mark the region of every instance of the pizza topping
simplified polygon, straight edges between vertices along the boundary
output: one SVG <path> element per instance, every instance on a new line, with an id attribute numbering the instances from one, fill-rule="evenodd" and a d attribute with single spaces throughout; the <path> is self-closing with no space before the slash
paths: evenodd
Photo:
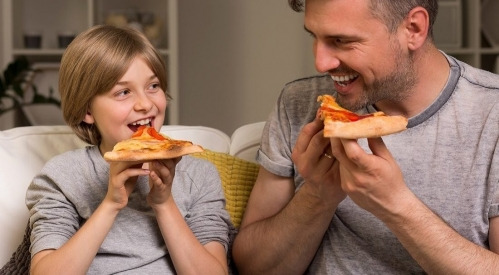
<path id="1" fill-rule="evenodd" d="M 317 100 L 321 102 L 320 111 L 320 115 L 323 120 L 328 119 L 335 121 L 350 122 L 357 121 L 369 117 L 378 116 L 382 116 L 385 114 L 382 112 L 378 112 L 370 114 L 359 115 L 344 108 L 337 104 L 335 98 L 329 95 L 323 95 L 319 96 Z"/>
<path id="2" fill-rule="evenodd" d="M 132 139 L 151 139 L 151 137 L 157 140 L 166 140 L 167 138 L 159 133 L 152 127 L 144 126 L 140 126 L 136 132 L 132 135 Z"/>
<path id="3" fill-rule="evenodd" d="M 173 140 L 157 132 L 153 127 L 145 126 L 140 126 L 138 129 L 127 142 L 121 142 L 116 144 L 113 149 L 114 151 L 127 150 L 155 150 L 168 149 L 178 145 L 180 141 Z M 167 142 L 168 146 L 165 147 L 165 141 Z"/>

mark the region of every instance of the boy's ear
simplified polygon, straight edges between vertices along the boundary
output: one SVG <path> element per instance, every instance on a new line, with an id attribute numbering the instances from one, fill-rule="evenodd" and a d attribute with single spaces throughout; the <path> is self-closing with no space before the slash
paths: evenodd
<path id="1" fill-rule="evenodd" d="M 415 50 L 419 48 L 424 44 L 426 40 L 429 35 L 429 15 L 425 8 L 420 7 L 416 7 L 409 12 L 405 20 L 405 25 L 408 36 L 407 37 L 407 44 L 410 50 Z"/>
<path id="2" fill-rule="evenodd" d="M 86 113 L 84 118 L 83 121 L 84 122 L 88 124 L 93 124 L 95 121 L 92 114 L 91 114 L 89 110 L 87 110 L 87 113 Z"/>

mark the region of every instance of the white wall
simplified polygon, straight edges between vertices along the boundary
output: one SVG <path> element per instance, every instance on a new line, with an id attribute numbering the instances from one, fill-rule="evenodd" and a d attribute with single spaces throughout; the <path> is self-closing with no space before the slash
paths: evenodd
<path id="1" fill-rule="evenodd" d="M 217 128 L 229 134 L 242 124 L 265 120 L 273 107 L 284 84 L 296 78 L 315 73 L 311 46 L 312 40 L 303 29 L 303 13 L 295 13 L 288 6 L 286 0 L 256 0 L 246 1 L 224 0 L 184 0 L 179 2 L 179 58 L 180 124 L 209 126 Z"/>

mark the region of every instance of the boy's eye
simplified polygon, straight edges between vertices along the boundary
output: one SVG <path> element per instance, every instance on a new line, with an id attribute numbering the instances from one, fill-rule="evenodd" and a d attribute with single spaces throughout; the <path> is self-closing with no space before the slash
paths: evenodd
<path id="1" fill-rule="evenodd" d="M 160 89 L 160 84 L 158 83 L 152 83 L 149 87 L 150 90 L 155 90 Z"/>
<path id="2" fill-rule="evenodd" d="M 130 90 L 126 89 L 125 90 L 117 91 L 119 92 L 115 93 L 115 96 L 122 97 L 128 95 L 130 92 Z"/>

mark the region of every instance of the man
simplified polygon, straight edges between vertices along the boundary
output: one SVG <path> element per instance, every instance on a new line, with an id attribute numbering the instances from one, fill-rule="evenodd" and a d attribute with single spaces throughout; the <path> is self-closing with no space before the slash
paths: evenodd
<path id="1" fill-rule="evenodd" d="M 258 158 L 261 169 L 249 200 L 239 233 L 233 245 L 233 258 L 241 274 L 401 274 L 434 273 L 459 274 L 491 274 L 499 271 L 499 76 L 473 68 L 439 51 L 432 42 L 432 28 L 437 12 L 437 0 L 306 0 L 304 4 L 297 1 L 289 0 L 295 10 L 304 5 L 306 30 L 314 38 L 315 68 L 324 75 L 297 80 L 286 85 L 266 125 Z M 344 108 L 365 112 L 382 111 L 389 115 L 402 115 L 410 119 L 407 131 L 380 138 L 352 140 L 323 139 L 323 124 L 316 116 L 318 94 L 333 94 Z"/>

